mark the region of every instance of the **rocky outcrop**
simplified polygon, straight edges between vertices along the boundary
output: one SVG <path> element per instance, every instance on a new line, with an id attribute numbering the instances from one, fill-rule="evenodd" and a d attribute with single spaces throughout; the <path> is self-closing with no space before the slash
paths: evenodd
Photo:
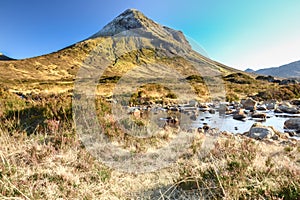
<path id="1" fill-rule="evenodd" d="M 246 74 L 242 73 L 238 72 L 240 73 L 236 73 L 230 74 L 224 77 L 224 80 L 230 82 L 238 84 L 251 84 L 254 80 L 253 78 Z"/>
<path id="2" fill-rule="evenodd" d="M 257 76 L 256 79 L 256 80 L 260 80 L 264 81 L 273 82 L 275 81 L 275 78 L 272 76 L 265 76 L 259 75 L 261 76 Z"/>
<path id="3" fill-rule="evenodd" d="M 298 81 L 293 79 L 285 79 L 281 81 L 280 81 L 279 85 L 285 85 L 294 84 L 298 84 Z"/>

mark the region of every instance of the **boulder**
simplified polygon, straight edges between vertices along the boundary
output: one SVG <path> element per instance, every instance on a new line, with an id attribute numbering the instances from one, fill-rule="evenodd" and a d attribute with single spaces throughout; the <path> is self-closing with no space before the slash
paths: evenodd
<path id="1" fill-rule="evenodd" d="M 242 104 L 244 109 L 249 110 L 256 110 L 257 102 L 258 101 L 256 101 L 251 98 L 247 98 L 247 99 L 241 101 L 241 105 Z"/>
<path id="2" fill-rule="evenodd" d="M 260 123 L 254 123 L 250 129 L 249 132 L 248 136 L 255 139 L 261 139 L 259 140 L 266 138 L 272 138 L 275 134 L 274 130 L 270 127 L 264 126 Z"/>
<path id="3" fill-rule="evenodd" d="M 277 108 L 273 111 L 276 113 L 283 113 L 283 111 L 278 108 Z"/>
<path id="4" fill-rule="evenodd" d="M 299 114 L 300 112 L 298 108 L 294 106 L 292 106 L 292 105 L 288 103 L 285 103 L 283 104 L 279 106 L 278 105 L 278 109 L 285 113 L 292 114 Z"/>
<path id="5" fill-rule="evenodd" d="M 202 111 L 204 111 L 209 110 L 209 106 L 205 104 L 198 104 L 199 109 Z"/>
<path id="6" fill-rule="evenodd" d="M 270 110 L 278 109 L 277 108 L 277 103 L 268 103 L 267 105 L 267 109 Z"/>
<path id="7" fill-rule="evenodd" d="M 233 119 L 240 120 L 242 120 L 246 118 L 248 116 L 244 113 L 244 109 L 240 109 L 238 110 L 234 113 L 233 114 Z"/>
<path id="8" fill-rule="evenodd" d="M 209 130 L 210 129 L 210 125 L 209 127 L 207 124 L 203 126 L 203 129 L 205 132 Z"/>
<path id="9" fill-rule="evenodd" d="M 300 118 L 292 118 L 294 119 L 289 119 L 284 122 L 284 128 L 289 129 L 300 130 Z"/>
<path id="10" fill-rule="evenodd" d="M 270 100 L 266 102 L 265 103 L 268 110 L 273 110 L 277 109 L 278 103 L 278 101 L 276 100 Z"/>
<path id="11" fill-rule="evenodd" d="M 209 112 L 211 114 L 215 114 L 217 112 L 213 109 L 210 109 Z"/>
<path id="12" fill-rule="evenodd" d="M 234 114 L 233 117 L 233 119 L 238 120 L 244 120 L 247 116 L 245 114 L 239 115 L 241 114 Z"/>
<path id="13" fill-rule="evenodd" d="M 291 104 L 294 105 L 300 106 L 300 99 L 295 99 L 297 100 L 293 100 L 292 99 Z"/>
<path id="14" fill-rule="evenodd" d="M 188 104 L 190 107 L 197 107 L 198 105 L 198 101 L 194 100 L 190 100 Z"/>
<path id="15" fill-rule="evenodd" d="M 267 109 L 267 106 L 264 104 L 262 105 L 257 106 L 257 110 L 264 111 L 268 110 Z"/>
<path id="16" fill-rule="evenodd" d="M 252 116 L 252 118 L 255 118 L 266 119 L 267 116 L 266 113 L 253 113 Z"/>
<path id="17" fill-rule="evenodd" d="M 181 110 L 177 107 L 168 107 L 168 110 L 175 112 L 179 112 Z"/>

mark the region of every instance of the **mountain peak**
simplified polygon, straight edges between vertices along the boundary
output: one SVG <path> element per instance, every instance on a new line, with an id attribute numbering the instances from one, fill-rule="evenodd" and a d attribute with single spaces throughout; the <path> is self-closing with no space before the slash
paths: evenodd
<path id="1" fill-rule="evenodd" d="M 118 20 L 126 18 L 130 20 L 133 20 L 141 22 L 145 20 L 145 21 L 147 20 L 151 20 L 147 18 L 143 13 L 136 9 L 127 9 L 116 18 L 114 19 L 117 20 Z"/>
<path id="2" fill-rule="evenodd" d="M 149 39 L 152 43 L 156 41 L 156 45 L 161 45 L 161 42 L 172 44 L 171 46 L 180 46 L 182 49 L 183 47 L 187 50 L 191 50 L 191 47 L 189 43 L 182 32 L 174 30 L 165 26 L 160 25 L 147 17 L 141 12 L 136 9 L 126 9 L 123 13 L 119 15 L 109 23 L 101 30 L 95 34 L 90 37 L 89 39 L 100 37 L 104 37 L 115 36 L 122 33 L 128 34 L 128 36 L 137 34 L 138 35 Z"/>
<path id="3" fill-rule="evenodd" d="M 132 14 L 130 13 L 137 14 L 142 14 L 140 11 L 134 8 L 131 8 L 126 10 L 120 15 Z"/>
<path id="4" fill-rule="evenodd" d="M 112 21 L 105 26 L 102 30 L 92 36 L 91 38 L 93 38 L 101 36 L 111 36 L 115 35 L 124 31 L 136 29 L 141 28 L 146 28 L 156 24 L 155 22 L 148 18 L 141 12 L 136 9 L 128 9 L 118 16 Z"/>

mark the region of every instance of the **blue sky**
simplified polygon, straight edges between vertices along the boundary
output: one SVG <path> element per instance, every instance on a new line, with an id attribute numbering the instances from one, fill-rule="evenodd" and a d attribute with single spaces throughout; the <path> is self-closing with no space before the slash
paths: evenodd
<path id="1" fill-rule="evenodd" d="M 128 8 L 135 8 L 141 11 L 150 18 L 159 23 L 181 31 L 198 43 L 206 51 L 210 58 L 235 68 L 244 69 L 249 67 L 254 69 L 279 66 L 293 61 L 300 60 L 300 0 L 294 0 L 254 0 L 250 1 L 234 0 L 186 0 L 182 1 L 176 0 L 57 0 L 2 0 L 0 4 L 0 52 L 19 59 L 36 56 L 52 52 L 82 40 L 94 34 L 115 17 Z"/>

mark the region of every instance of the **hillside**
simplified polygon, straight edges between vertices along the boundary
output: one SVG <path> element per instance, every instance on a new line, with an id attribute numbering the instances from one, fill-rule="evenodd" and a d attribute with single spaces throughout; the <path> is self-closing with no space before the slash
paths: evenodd
<path id="1" fill-rule="evenodd" d="M 184 77 L 197 74 L 201 76 L 207 76 L 233 73 L 238 71 L 203 56 L 192 50 L 192 49 L 182 32 L 163 26 L 149 19 L 139 11 L 133 9 L 129 9 L 117 17 L 100 31 L 89 38 L 56 52 L 49 54 L 27 59 L 10 61 L 4 62 L 0 62 L 0 69 L 2 72 L 0 75 L 0 82 L 10 88 L 24 92 L 45 90 L 49 91 L 53 90 L 57 91 L 63 88 L 72 88 L 73 81 L 76 77 L 78 71 L 83 65 L 87 65 L 88 60 L 93 59 L 94 61 L 101 58 L 100 54 L 107 59 L 107 67 L 103 76 L 106 77 L 121 76 L 132 69 L 136 64 L 144 66 L 155 63 L 161 63 L 172 68 L 177 71 Z M 47 85 L 55 87 L 45 87 Z"/>

